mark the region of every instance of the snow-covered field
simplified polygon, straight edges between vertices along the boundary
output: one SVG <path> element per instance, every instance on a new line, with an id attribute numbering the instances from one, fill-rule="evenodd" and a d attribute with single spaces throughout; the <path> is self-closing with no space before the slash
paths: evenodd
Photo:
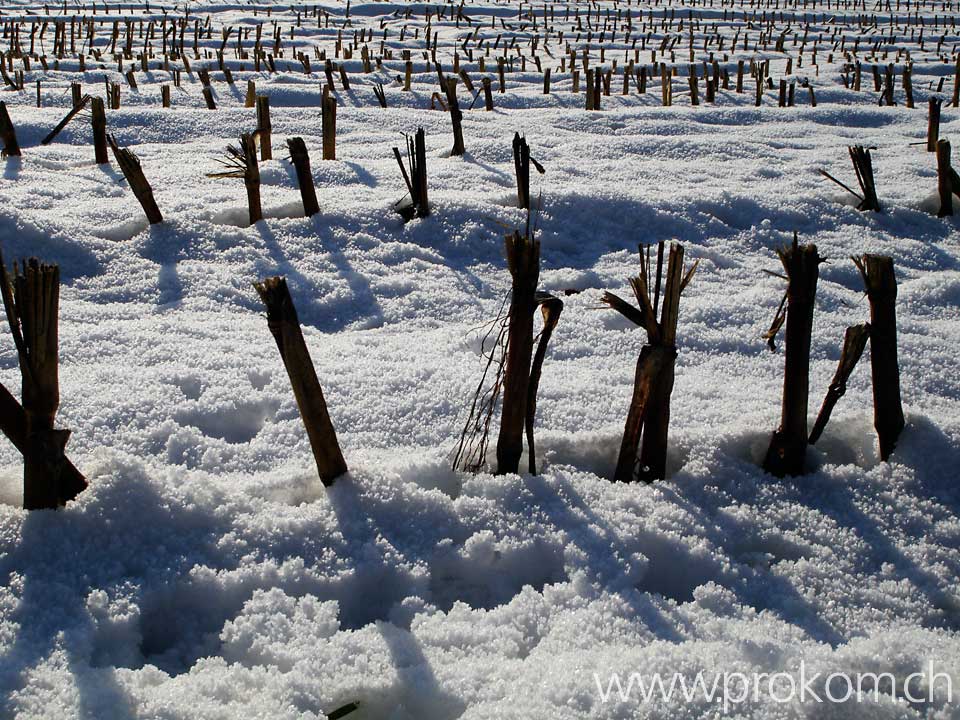
<path id="1" fill-rule="evenodd" d="M 424 5 L 413 5 L 421 39 L 398 41 L 397 3 L 352 4 L 352 28 L 372 27 L 371 55 L 378 55 L 384 17 L 395 59 L 366 76 L 355 53 L 348 92 L 338 82 L 337 161 L 320 160 L 320 61 L 308 77 L 297 61 L 280 61 L 274 76 L 228 57 L 237 85 L 226 85 L 210 60 L 219 110 L 206 111 L 195 77 L 162 110 L 157 63 L 108 115 L 109 131 L 138 154 L 166 221 L 150 228 L 117 167 L 94 164 L 88 119 L 78 118 L 48 147 L 39 142 L 68 110 L 71 79 L 100 94 L 104 74 L 121 81 L 112 60 L 78 73 L 75 58 L 46 74 L 33 62 L 24 93 L 3 92 L 24 156 L 0 161 L 0 242 L 7 261 L 35 254 L 62 267 L 60 426 L 74 430 L 67 452 L 90 479 L 90 489 L 59 512 L 21 510 L 21 460 L 11 444 L 0 443 L 0 718 L 313 718 L 357 700 L 352 718 L 446 720 L 455 718 L 960 717 L 960 374 L 960 232 L 955 218 L 937 219 L 935 158 L 923 145 L 929 85 L 954 67 L 929 58 L 914 69 L 916 108 L 879 106 L 866 70 L 863 93 L 846 89 L 821 46 L 815 108 L 798 87 L 796 107 L 778 108 L 773 90 L 756 109 L 749 77 L 744 95 L 721 90 L 714 106 L 691 107 L 678 77 L 673 107 L 660 107 L 659 75 L 647 94 L 619 95 L 620 79 L 600 112 L 588 112 L 553 58 L 553 91 L 544 96 L 539 72 L 515 68 L 489 114 L 461 88 L 467 154 L 452 158 L 449 115 L 428 109 L 437 74 L 421 58 Z M 758 467 L 779 418 L 783 360 L 762 339 L 783 293 L 775 251 L 797 232 L 831 261 L 822 266 L 812 350 L 811 413 L 833 376 L 844 328 L 870 316 L 851 254 L 892 254 L 898 275 L 901 384 L 908 425 L 890 463 L 880 463 L 873 431 L 869 364 L 865 356 L 802 477 L 777 481 Z M 546 359 L 538 404 L 539 476 L 454 473 L 449 462 L 483 367 L 479 339 L 509 290 L 502 235 L 526 220 L 516 201 L 511 139 L 518 130 L 547 172 L 532 185 L 541 196 L 542 289 L 570 294 Z M 681 304 L 668 479 L 653 485 L 610 483 L 644 333 L 598 302 L 604 289 L 628 296 L 627 278 L 638 271 L 637 245 L 677 239 L 701 265 Z M 290 386 L 251 282 L 273 274 L 286 275 L 350 470 L 329 490 L 320 484 Z M 737 700 L 604 698 L 611 674 L 694 678 L 699 673 L 800 673 L 801 662 L 825 702 L 781 702 L 766 690 Z M 271 98 L 275 158 L 260 165 L 265 220 L 248 228 L 243 182 L 208 178 L 227 144 L 255 127 L 254 111 L 242 106 L 246 79 Z M 425 127 L 432 216 L 405 224 L 390 208 L 405 190 L 390 148 Z M 883 214 L 861 213 L 817 168 L 853 183 L 846 145 L 871 145 Z M 308 141 L 321 212 L 306 220 L 282 139 L 297 135 Z M 828 702 L 823 679 L 832 672 L 894 674 L 864 702 Z M 326 2 L 331 28 L 305 22 L 294 45 L 332 50 L 346 5 Z M 198 18 L 213 12 L 213 49 L 220 47 L 219 27 L 259 23 L 245 5 L 190 6 Z M 472 4 L 463 8 L 492 42 L 517 6 Z M 19 396 L 20 377 L 12 340 L 0 340 L 0 381 Z M 413 92 L 396 84 L 402 47 L 416 48 Z M 454 41 L 474 31 L 434 20 L 448 68 Z M 941 136 L 960 134 L 960 112 L 945 104 Z M 386 111 L 373 98 L 373 82 L 386 85 Z M 43 108 L 35 108 L 34 79 L 42 78 Z M 485 72 L 460 58 L 478 85 Z M 295 14 L 276 8 L 287 33 Z M 720 9 L 696 9 L 717 22 Z"/>

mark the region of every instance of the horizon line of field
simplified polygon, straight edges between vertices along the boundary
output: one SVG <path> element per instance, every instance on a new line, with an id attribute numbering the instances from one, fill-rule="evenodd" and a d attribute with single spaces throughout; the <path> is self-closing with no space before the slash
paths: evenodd
<path id="1" fill-rule="evenodd" d="M 894 64 L 898 64 L 905 53 L 906 62 L 901 73 L 908 106 L 913 107 L 912 89 L 910 78 L 915 61 L 906 45 L 896 47 L 897 38 L 893 35 L 894 27 L 899 28 L 900 18 L 893 15 L 888 1 L 890 33 L 889 39 L 883 35 L 878 39 L 873 35 L 879 26 L 875 19 L 865 24 L 866 15 L 858 15 L 857 21 L 861 32 L 853 41 L 851 50 L 846 48 L 846 32 L 837 42 L 835 26 L 833 44 L 826 63 L 832 65 L 834 53 L 840 52 L 845 58 L 841 76 L 845 87 L 851 87 L 850 73 L 854 72 L 853 89 L 860 91 L 861 60 L 858 55 L 861 38 L 871 40 L 866 62 L 874 58 L 873 73 L 875 91 L 882 92 L 879 103 L 893 105 Z M 518 10 L 519 30 L 500 17 L 501 29 L 516 32 L 508 42 L 504 40 L 502 51 L 499 46 L 504 33 L 498 33 L 492 48 L 502 53 L 496 58 L 501 94 L 505 89 L 505 65 L 514 73 L 514 58 L 510 54 L 514 49 L 520 60 L 522 73 L 526 71 L 526 56 L 516 42 L 527 28 L 523 20 L 532 20 L 532 30 L 538 31 L 529 38 L 530 56 L 543 76 L 543 93 L 550 94 L 551 68 L 543 69 L 538 51 L 543 38 L 543 50 L 553 59 L 548 47 L 551 30 L 546 19 L 547 6 L 544 4 L 544 26 L 545 34 L 542 39 L 536 24 L 536 11 L 528 9 L 526 15 L 521 2 Z M 0 52 L 0 70 L 7 88 L 23 91 L 31 57 L 41 63 L 45 74 L 49 68 L 45 53 L 41 55 L 35 52 L 35 41 L 39 39 L 42 51 L 44 35 L 50 21 L 44 19 L 38 28 L 37 19 L 30 20 L 29 48 L 25 49 L 20 41 L 21 28 L 28 20 L 11 16 L 3 26 L 4 37 L 9 37 L 10 47 L 5 57 Z M 608 7 L 603 27 L 597 36 L 601 65 L 605 64 L 606 32 L 610 32 L 610 46 L 615 42 L 617 30 L 624 32 L 624 50 L 623 95 L 628 94 L 630 80 L 634 75 L 639 94 L 644 94 L 646 81 L 639 75 L 646 72 L 645 63 L 640 63 L 640 52 L 646 50 L 648 40 L 653 40 L 654 21 L 651 8 L 648 15 L 651 28 L 644 36 L 645 23 L 640 9 L 640 49 L 636 47 L 638 37 L 634 37 L 629 48 L 625 47 L 634 29 L 629 3 L 625 19 L 620 8 L 612 19 Z M 763 51 L 786 56 L 786 71 L 782 80 L 779 104 L 784 106 L 785 78 L 792 75 L 794 58 L 789 54 L 786 44 L 789 36 L 796 48 L 799 33 L 793 31 L 791 23 L 775 36 L 776 13 L 772 11 L 769 19 L 764 9 L 759 18 L 755 16 L 748 22 L 748 28 L 755 21 L 759 22 L 760 33 L 754 44 L 753 55 L 750 59 L 751 74 L 758 79 L 757 100 L 759 105 L 761 92 L 759 86 L 766 76 L 771 87 L 769 56 L 758 63 L 756 59 L 762 45 Z M 69 18 L 69 50 L 67 50 L 67 20 L 54 20 L 55 33 L 53 50 L 55 70 L 59 70 L 61 60 L 69 55 L 78 59 L 79 71 L 85 73 L 84 28 L 87 35 L 87 49 L 97 61 L 102 61 L 102 52 L 107 52 L 107 41 L 99 48 L 95 46 L 97 23 L 101 26 L 111 21 L 102 17 L 97 21 L 84 15 L 78 20 L 75 15 Z M 168 27 L 168 17 L 165 10 L 159 23 L 163 60 L 157 67 L 170 73 L 176 87 L 180 86 L 182 70 L 186 70 L 193 81 L 193 73 L 185 48 L 185 32 L 189 24 L 189 12 L 181 18 L 172 18 Z M 672 78 L 679 74 L 675 48 L 683 38 L 683 18 L 679 18 L 678 31 L 675 35 L 671 33 L 676 17 L 676 8 L 672 8 L 668 19 L 665 6 L 659 28 L 664 30 L 658 49 L 651 49 L 652 79 L 657 73 L 656 55 L 658 51 L 664 56 L 669 50 L 671 57 L 670 67 L 661 60 L 660 73 L 664 85 L 669 74 L 671 90 L 662 89 L 664 106 L 672 103 Z M 368 41 L 373 42 L 373 28 L 363 28 L 353 31 L 353 38 L 344 42 L 343 29 L 352 25 L 349 1 L 346 5 L 343 27 L 337 29 L 334 57 L 339 59 L 342 51 L 344 61 L 352 59 L 353 52 L 360 47 L 364 75 L 372 72 Z M 725 39 L 714 22 L 714 32 L 703 37 L 703 53 L 709 51 L 709 56 L 699 58 L 704 66 L 704 78 L 707 82 L 707 102 L 713 102 L 713 96 L 722 77 L 723 89 L 729 89 L 729 68 L 724 67 L 722 73 L 710 45 L 715 42 L 718 54 L 723 51 Z M 253 47 L 254 71 L 259 73 L 262 60 L 271 74 L 276 72 L 276 59 L 284 56 L 282 25 L 274 21 L 273 35 L 264 45 L 262 36 L 263 22 L 257 25 Z M 444 87 L 442 66 L 437 56 L 440 31 L 433 31 L 433 41 L 431 46 L 431 22 L 435 9 L 438 23 L 444 20 L 446 10 L 442 7 L 425 6 L 424 11 L 425 28 L 423 58 L 428 61 L 426 72 L 432 72 L 431 64 L 436 68 L 442 91 Z M 121 34 L 120 19 L 114 19 L 109 44 L 109 53 L 117 60 L 117 72 L 123 74 L 123 59 L 134 60 L 133 41 L 135 21 L 125 20 L 125 42 L 118 54 L 116 46 Z M 227 84 L 233 85 L 232 71 L 245 71 L 245 65 L 228 67 L 225 52 L 233 34 L 234 26 L 221 27 L 222 40 L 214 55 L 205 43 L 203 50 L 204 59 L 215 58 Z M 137 53 L 141 71 L 149 72 L 148 60 L 155 56 L 153 43 L 156 39 L 157 18 L 150 17 L 145 36 L 142 17 L 139 23 L 138 40 L 143 40 L 142 50 Z M 460 57 L 456 49 L 463 49 L 468 62 L 473 63 L 474 48 L 469 47 L 471 40 L 479 51 L 484 50 L 483 45 L 489 38 L 479 38 L 480 25 L 473 31 L 450 46 L 454 50 L 452 59 L 454 75 L 460 75 Z M 695 23 L 692 10 L 688 12 L 689 58 L 689 81 L 692 102 L 697 105 L 696 79 L 696 62 L 694 24 L 699 28 L 700 18 Z M 193 52 L 195 60 L 200 60 L 200 39 L 206 39 L 214 49 L 212 15 L 207 15 L 205 22 L 194 20 Z M 570 62 L 572 92 L 578 92 L 577 49 L 573 48 L 568 40 L 565 51 L 561 55 L 557 72 L 565 74 L 568 57 Z M 579 49 L 584 73 L 588 73 L 593 39 L 592 12 L 588 9 L 586 13 L 588 31 L 586 45 Z M 376 58 L 377 69 L 382 69 L 382 62 L 393 60 L 393 48 L 387 47 L 388 29 L 385 18 L 389 15 L 379 17 L 384 36 L 380 43 L 380 53 Z M 248 60 L 251 54 L 243 46 L 244 39 L 249 40 L 251 27 L 236 30 L 236 47 L 231 48 L 236 60 Z M 327 84 L 331 92 L 335 90 L 331 69 L 331 61 L 318 46 L 312 45 L 316 59 L 324 61 Z M 410 90 L 412 60 L 411 49 L 401 49 L 405 65 L 404 90 Z M 960 57 L 955 43 L 949 55 L 957 58 L 953 104 L 957 105 L 957 95 L 960 88 Z M 309 56 L 294 45 L 294 56 L 302 65 L 306 76 L 312 75 Z M 613 58 L 610 69 L 600 74 L 604 87 L 604 94 L 610 94 L 610 75 L 617 71 L 617 60 Z M 198 71 L 207 75 L 200 76 L 208 106 L 214 105 L 210 97 L 209 66 Z M 797 60 L 798 70 L 801 66 L 811 27 L 806 21 Z M 462 20 L 472 26 L 474 21 L 464 14 L 462 2 L 453 17 L 453 7 L 448 8 L 458 29 Z M 823 33 L 818 32 L 809 55 L 819 77 L 817 54 Z M 940 52 L 947 37 L 945 32 L 938 40 L 934 54 L 941 63 L 949 64 L 948 56 Z M 895 63 L 886 63 L 885 76 L 881 82 L 877 60 L 886 61 L 892 48 L 896 50 Z M 923 35 L 924 21 L 917 10 L 914 17 L 922 27 L 917 42 L 921 53 L 925 51 L 925 41 Z M 489 42 L 476 64 L 479 72 L 485 72 L 485 59 L 490 57 L 491 46 Z M 743 58 L 737 61 L 737 92 L 742 92 Z M 580 43 L 582 27 L 580 8 L 574 8 L 578 32 L 574 43 Z M 339 63 L 337 68 L 340 72 L 343 87 L 350 89 L 345 64 Z M 412 7 L 408 7 L 404 16 L 399 8 L 391 17 L 409 20 L 414 16 Z M 116 91 L 117 83 L 112 83 L 104 76 L 108 100 Z M 134 68 L 126 72 L 127 81 L 133 89 L 137 88 Z M 736 52 L 741 31 L 738 27 L 729 49 Z M 323 9 L 324 29 L 329 28 L 331 14 Z M 743 49 L 749 53 L 749 32 L 744 32 Z M 320 25 L 320 8 L 314 5 L 312 12 Z M 402 43 L 408 25 L 405 21 L 398 37 Z M 296 28 L 302 25 L 301 10 L 296 12 Z M 181 63 L 183 68 L 170 68 L 171 58 Z M 13 59 L 20 58 L 22 69 L 14 70 Z M 309 18 L 311 8 L 304 4 L 302 13 Z M 795 78 L 790 84 L 790 100 L 792 105 Z M 37 102 L 41 101 L 39 77 L 37 81 Z M 944 79 L 941 75 L 936 92 L 941 92 Z M 567 5 L 565 22 L 570 22 L 570 7 Z M 472 84 L 468 77 L 464 77 L 465 85 L 472 90 Z M 939 16 L 934 15 L 934 27 L 939 29 Z M 170 92 L 162 90 L 165 106 Z M 419 27 L 414 28 L 414 39 L 419 40 Z M 75 46 L 78 33 L 81 41 L 79 52 Z M 294 27 L 290 24 L 291 41 L 295 40 Z M 557 33 L 558 42 L 563 42 L 563 30 Z M 554 6 L 550 5 L 550 18 L 555 19 Z M 597 30 L 600 22 L 600 9 L 597 5 Z M 723 52 L 723 61 L 726 66 L 730 56 Z M 803 86 L 809 86 L 809 78 L 801 80 Z M 144 3 L 144 11 L 149 14 L 149 3 Z M 266 7 L 267 17 L 272 15 L 272 8 Z M 911 26 L 909 11 L 905 21 Z M 724 22 L 727 22 L 727 11 L 724 7 Z M 955 18 L 951 18 L 951 25 L 955 30 Z M 811 103 L 815 104 L 811 85 Z M 707 77 L 712 67 L 713 79 Z M 635 56 L 629 60 L 631 48 Z M 837 22 L 834 15 L 829 24 Z M 882 2 L 877 2 L 877 8 L 882 8 Z M 916 38 L 911 29 L 911 41 Z M 92 7 L 95 18 L 96 3 Z M 272 39 L 272 53 L 268 50 Z M 177 32 L 178 26 L 180 31 L 178 44 Z M 781 23 L 785 20 L 781 11 Z M 493 30 L 497 26 L 494 17 Z M 924 0 L 919 5 L 927 6 Z M 637 64 L 641 70 L 634 70 Z M 86 11 L 85 4 L 80 10 Z M 382 82 L 378 86 L 382 92 Z"/>

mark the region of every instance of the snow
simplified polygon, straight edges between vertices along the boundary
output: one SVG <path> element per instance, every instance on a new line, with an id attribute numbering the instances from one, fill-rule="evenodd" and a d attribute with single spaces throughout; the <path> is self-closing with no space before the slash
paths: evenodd
<path id="1" fill-rule="evenodd" d="M 437 76 L 416 55 L 413 93 L 391 83 L 403 66 L 398 58 L 368 77 L 350 60 L 351 92 L 339 91 L 337 161 L 320 160 L 320 62 L 308 79 L 295 62 L 272 77 L 228 60 L 238 84 L 233 90 L 212 72 L 219 110 L 210 112 L 187 75 L 170 111 L 158 107 L 164 72 L 152 70 L 108 117 L 109 131 L 138 154 L 166 221 L 150 228 L 116 166 L 95 166 L 87 121 L 79 117 L 48 147 L 38 143 L 67 111 L 75 60 L 46 75 L 32 66 L 25 94 L 4 93 L 24 155 L 2 161 L 0 237 L 7 262 L 34 254 L 62 266 L 60 426 L 74 430 L 67 450 L 91 487 L 61 512 L 21 510 L 21 459 L 9 443 L 0 443 L 0 717 L 33 718 L 316 718 L 354 700 L 361 706 L 350 718 L 449 720 L 455 718 L 960 717 L 941 680 L 923 702 L 779 703 L 765 693 L 724 709 L 715 701 L 603 702 L 593 675 L 740 672 L 892 672 L 899 681 L 934 664 L 960 690 L 960 402 L 955 356 L 960 336 L 960 234 L 954 218 L 937 219 L 935 159 L 924 148 L 926 110 L 874 106 L 877 93 L 845 90 L 838 65 L 820 64 L 815 109 L 798 87 L 796 108 L 754 107 L 752 80 L 743 96 L 721 91 L 716 106 L 659 106 L 659 77 L 645 95 L 603 97 L 603 112 L 585 112 L 567 73 L 554 72 L 551 96 L 533 67 L 511 73 L 493 113 L 464 109 L 465 157 L 450 157 L 449 116 L 426 110 Z M 762 341 L 783 292 L 774 251 L 797 233 L 831 260 L 821 268 L 811 361 L 811 412 L 815 412 L 836 368 L 844 328 L 870 316 L 851 254 L 889 253 L 896 264 L 901 382 L 908 425 L 890 463 L 880 463 L 873 430 L 868 358 L 857 368 L 803 478 L 776 480 L 758 467 L 779 417 L 783 359 Z M 541 288 L 569 295 L 545 362 L 537 414 L 538 476 L 453 473 L 449 462 L 482 369 L 479 338 L 509 289 L 501 238 L 526 220 L 516 201 L 510 140 L 521 131 L 547 173 L 532 180 L 540 194 Z M 603 290 L 629 295 L 627 278 L 638 271 L 637 244 L 676 239 L 701 266 L 682 299 L 667 481 L 648 486 L 611 483 L 643 333 L 598 302 Z M 286 275 L 351 473 L 327 490 L 320 484 L 290 386 L 251 282 L 272 274 Z M 260 165 L 265 220 L 248 228 L 243 182 L 208 178 L 225 147 L 256 122 L 239 89 L 249 77 L 270 97 L 275 158 Z M 404 224 L 390 208 L 405 190 L 390 148 L 421 126 L 426 130 L 431 217 Z M 883 214 L 860 213 L 817 169 L 851 180 L 846 145 L 871 145 Z M 321 211 L 307 220 L 282 140 L 296 134 L 307 140 Z M 913 79 L 918 108 L 925 108 L 930 78 L 950 75 L 953 65 L 918 62 Z M 245 6 L 197 5 L 218 24 L 254 23 Z M 0 342 L 0 382 L 20 393 L 13 342 Z M 379 30 L 378 18 L 403 5 L 353 4 L 354 21 Z M 310 20 L 297 39 L 332 51 L 334 34 Z M 476 3 L 464 9 L 486 22 L 516 12 L 504 5 Z M 941 136 L 960 133 L 960 112 L 944 105 Z M 84 91 L 99 92 L 103 73 L 89 61 Z M 388 110 L 375 105 L 372 82 L 385 82 Z M 43 77 L 44 108 L 32 107 L 34 77 Z M 322 4 L 341 22 L 344 4 Z"/>

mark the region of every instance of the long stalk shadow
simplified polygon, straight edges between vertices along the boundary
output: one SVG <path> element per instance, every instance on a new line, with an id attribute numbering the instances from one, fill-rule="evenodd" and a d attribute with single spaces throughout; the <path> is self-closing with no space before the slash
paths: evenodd
<path id="1" fill-rule="evenodd" d="M 64 654 L 79 696 L 79 717 L 92 720 L 109 717 L 124 720 L 135 716 L 133 703 L 116 680 L 114 664 L 128 666 L 144 649 L 132 646 L 121 647 L 108 627 L 102 635 L 87 607 L 88 593 L 94 588 L 109 588 L 123 583 L 130 568 L 144 562 L 143 549 L 164 540 L 169 555 L 157 564 L 156 572 L 171 577 L 186 574 L 197 557 L 197 539 L 185 528 L 200 528 L 209 552 L 225 529 L 222 522 L 195 507 L 174 509 L 144 478 L 134 477 L 127 480 L 138 483 L 134 497 L 126 483 L 115 482 L 99 489 L 93 510 L 32 511 L 24 515 L 17 544 L 0 560 L 0 576 L 7 582 L 17 578 L 19 602 L 7 619 L 19 629 L 11 647 L 0 656 L 0 717 L 15 717 L 15 694 L 28 683 L 29 674 L 56 651 Z M 131 521 L 124 519 L 121 509 L 135 503 L 136 516 L 151 518 L 144 531 L 150 535 L 117 547 L 102 531 L 98 534 L 92 524 L 101 527 L 103 516 L 114 516 L 116 532 L 127 532 Z M 90 577 L 80 572 L 89 566 L 71 569 L 63 547 L 74 542 L 78 553 L 103 553 L 108 548 L 124 547 L 99 569 L 100 576 Z M 92 643 L 86 632 L 77 632 L 77 628 L 88 628 L 93 635 Z M 164 578 L 157 575 L 149 581 L 162 584 Z M 163 628 L 167 634 L 176 628 Z"/>
<path id="2" fill-rule="evenodd" d="M 926 622 L 933 626 L 960 632 L 960 603 L 949 589 L 951 578 L 940 577 L 911 558 L 891 538 L 891 529 L 883 527 L 876 518 L 863 510 L 864 506 L 876 505 L 876 499 L 855 488 L 844 486 L 832 486 L 833 492 L 826 496 L 818 491 L 810 493 L 806 504 L 833 519 L 839 525 L 854 533 L 871 549 L 870 556 L 871 566 L 878 568 L 884 565 L 892 565 L 898 579 L 907 581 L 925 596 L 938 617 Z M 938 503 L 939 511 L 949 516 L 952 524 L 960 523 L 960 496 L 955 485 L 955 469 L 960 463 L 960 453 L 949 438 L 926 418 L 911 417 L 900 439 L 891 461 L 906 464 L 914 470 L 917 487 L 914 496 Z M 922 536 L 908 539 L 922 540 Z"/>
<path id="3" fill-rule="evenodd" d="M 378 623 L 377 628 L 390 653 L 398 678 L 400 701 L 405 710 L 413 717 L 429 717 L 438 720 L 453 720 L 461 716 L 466 709 L 466 704 L 452 693 L 446 691 L 441 687 L 429 662 L 424 654 L 416 637 L 408 631 L 387 623 Z"/>
<path id="4" fill-rule="evenodd" d="M 178 229 L 162 224 L 149 226 L 148 233 L 148 239 L 141 253 L 144 258 L 159 264 L 157 279 L 157 285 L 159 292 L 158 305 L 165 310 L 176 310 L 182 305 L 185 293 L 183 284 L 178 271 L 178 254 L 180 250 L 180 237 Z"/>
<path id="5" fill-rule="evenodd" d="M 16 156 L 11 156 L 6 159 L 3 176 L 5 180 L 17 180 L 20 175 L 22 167 L 22 157 Z"/>
<path id="6" fill-rule="evenodd" d="M 673 643 L 679 643 L 686 639 L 677 631 L 674 623 L 665 616 L 652 596 L 656 591 L 647 592 L 642 585 L 638 587 L 625 574 L 621 560 L 632 556 L 635 551 L 623 543 L 612 526 L 592 509 L 573 484 L 565 480 L 558 480 L 562 494 L 548 485 L 542 476 L 525 476 L 524 480 L 534 494 L 536 506 L 547 513 L 556 527 L 565 531 L 574 543 L 586 556 L 600 561 L 595 564 L 591 562 L 590 572 L 594 575 L 594 581 L 618 594 L 631 610 L 632 614 L 643 619 L 646 626 L 661 639 Z"/>

